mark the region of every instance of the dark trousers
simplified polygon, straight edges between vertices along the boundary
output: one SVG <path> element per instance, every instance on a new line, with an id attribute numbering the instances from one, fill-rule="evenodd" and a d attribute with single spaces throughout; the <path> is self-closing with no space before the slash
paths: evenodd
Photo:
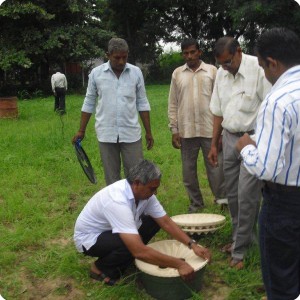
<path id="1" fill-rule="evenodd" d="M 300 292 L 300 190 L 291 192 L 274 190 L 266 186 L 263 190 L 263 195 L 264 199 L 259 218 L 259 232 L 262 272 L 268 300 L 294 300 L 299 296 Z"/>
<path id="2" fill-rule="evenodd" d="M 99 235 L 96 243 L 88 250 L 84 249 L 84 254 L 90 256 L 99 258 L 95 262 L 96 267 L 109 277 L 113 279 L 119 278 L 126 269 L 134 260 L 134 258 L 129 251 L 123 242 L 118 233 L 112 233 L 112 231 L 107 231 Z M 139 233 L 144 243 L 147 244 L 155 234 L 159 231 L 160 227 L 158 225 L 151 217 L 147 216 L 143 216 L 142 219 L 143 223 L 139 229 Z"/>
<path id="3" fill-rule="evenodd" d="M 193 138 L 181 138 L 181 152 L 182 166 L 183 182 L 189 197 L 190 201 L 190 211 L 200 208 L 204 205 L 203 197 L 200 188 L 199 184 L 198 171 L 197 165 L 199 152 L 202 151 L 203 158 L 206 170 L 208 180 L 210 187 L 215 199 L 221 199 L 226 197 L 223 170 L 223 160 L 221 152 L 218 156 L 219 166 L 217 167 L 211 166 L 208 160 L 208 154 L 210 149 L 211 143 L 211 138 L 197 137 Z"/>
<path id="4" fill-rule="evenodd" d="M 55 90 L 56 93 L 55 98 L 55 102 L 54 111 L 58 110 L 64 112 L 65 112 L 65 88 L 60 88 L 56 87 Z"/>

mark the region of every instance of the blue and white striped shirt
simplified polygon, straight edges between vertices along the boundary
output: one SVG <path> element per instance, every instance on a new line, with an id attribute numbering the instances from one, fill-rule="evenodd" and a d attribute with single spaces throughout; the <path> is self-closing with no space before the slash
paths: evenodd
<path id="1" fill-rule="evenodd" d="M 256 176 L 260 179 L 270 181 L 284 185 L 295 186 L 300 186 L 300 64 L 289 69 L 280 76 L 263 102 L 258 113 L 255 138 L 257 146 L 249 145 L 243 148 L 241 152 L 245 166 L 250 173 Z"/>

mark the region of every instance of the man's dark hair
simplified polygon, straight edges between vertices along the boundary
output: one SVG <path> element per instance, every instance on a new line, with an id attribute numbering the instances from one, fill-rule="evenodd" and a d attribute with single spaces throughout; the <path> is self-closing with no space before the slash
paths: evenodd
<path id="1" fill-rule="evenodd" d="M 53 69 L 54 74 L 55 73 L 58 72 L 62 72 L 62 70 L 60 66 L 55 66 Z"/>
<path id="2" fill-rule="evenodd" d="M 198 41 L 193 38 L 186 38 L 188 39 L 184 39 L 181 44 L 181 51 L 182 51 L 187 48 L 191 46 L 195 45 L 198 50 L 200 50 L 200 47 Z"/>
<path id="3" fill-rule="evenodd" d="M 256 45 L 255 50 L 258 55 L 267 63 L 267 57 L 270 57 L 281 62 L 283 64 L 288 67 L 300 64 L 300 40 L 296 33 L 289 29 L 280 27 L 281 28 L 274 28 L 264 31 L 258 39 Z"/>
<path id="4" fill-rule="evenodd" d="M 162 178 L 161 177 L 161 172 L 160 170 L 155 164 L 148 160 L 143 159 L 130 169 L 126 179 L 131 185 L 135 180 L 139 180 L 144 185 L 154 180 Z"/>
<path id="5" fill-rule="evenodd" d="M 213 53 L 215 57 L 217 57 L 221 56 L 224 52 L 224 51 L 228 50 L 229 54 L 235 54 L 235 53 L 240 45 L 238 41 L 232 37 L 228 36 L 224 36 L 226 37 L 219 38 L 216 43 L 214 47 Z"/>

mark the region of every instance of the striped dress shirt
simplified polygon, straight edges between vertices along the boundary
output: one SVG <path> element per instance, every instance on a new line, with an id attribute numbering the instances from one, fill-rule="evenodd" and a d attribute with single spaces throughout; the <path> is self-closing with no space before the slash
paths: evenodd
<path id="1" fill-rule="evenodd" d="M 300 186 L 300 64 L 285 71 L 276 82 L 262 104 L 257 118 L 256 133 L 255 137 L 257 146 L 249 145 L 242 149 L 241 154 L 245 166 L 250 173 L 256 176 L 260 179 L 274 182 L 279 184 L 291 186 Z"/>
<path id="2" fill-rule="evenodd" d="M 213 126 L 213 116 L 209 108 L 212 93 L 217 70 L 215 66 L 207 64 L 202 61 L 198 69 L 194 73 L 186 64 L 175 69 L 172 76 L 169 95 L 168 106 L 169 127 L 171 130 L 172 134 L 179 133 L 180 137 L 185 138 L 203 137 L 208 138 L 212 138 Z"/>

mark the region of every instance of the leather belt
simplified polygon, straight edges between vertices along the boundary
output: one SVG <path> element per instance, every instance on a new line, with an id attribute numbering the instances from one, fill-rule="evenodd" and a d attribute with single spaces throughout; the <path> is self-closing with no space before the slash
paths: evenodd
<path id="1" fill-rule="evenodd" d="M 249 135 L 253 135 L 255 132 L 255 130 L 249 130 L 251 131 L 241 132 L 232 132 L 228 131 L 229 133 L 236 136 L 241 137 L 246 133 Z"/>
<path id="2" fill-rule="evenodd" d="M 299 192 L 300 194 L 300 186 L 292 186 L 284 185 L 268 181 L 264 181 L 265 186 L 270 190 L 280 192 Z"/>

